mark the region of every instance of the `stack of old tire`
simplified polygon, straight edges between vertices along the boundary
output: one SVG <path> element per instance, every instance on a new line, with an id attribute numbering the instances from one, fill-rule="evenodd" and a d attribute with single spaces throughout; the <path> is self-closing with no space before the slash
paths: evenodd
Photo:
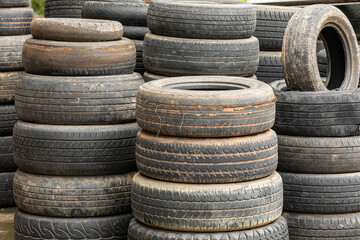
<path id="1" fill-rule="evenodd" d="M 147 82 L 139 88 L 137 98 L 137 121 L 142 130 L 137 134 L 136 153 L 136 160 L 139 172 L 134 176 L 131 189 L 132 193 L 132 207 L 135 218 L 129 223 L 129 240 L 192 239 L 288 239 L 287 223 L 281 215 L 283 198 L 281 177 L 275 170 L 277 166 L 277 138 L 275 132 L 271 130 L 275 115 L 275 96 L 270 86 L 259 81 L 240 77 L 212 76 L 189 76 L 168 78 Z"/>
<path id="2" fill-rule="evenodd" d="M 256 25 L 256 13 L 251 4 L 235 0 L 228 1 L 224 0 L 193 1 L 177 1 L 155 0 L 150 2 L 148 11 L 147 22 L 151 33 L 146 34 L 144 41 L 143 60 L 146 71 L 143 80 L 148 81 L 167 77 L 195 75 L 218 75 L 251 76 L 255 73 L 259 62 L 259 47 L 258 40 L 253 35 Z"/>
<path id="3" fill-rule="evenodd" d="M 22 46 L 26 39 L 30 37 L 30 23 L 32 20 L 34 12 L 29 6 L 30 0 L 0 0 L 0 207 L 6 207 L 15 205 L 12 192 L 12 183 L 16 168 L 12 154 L 12 135 L 13 127 L 17 119 L 15 111 L 14 100 L 15 85 L 19 80 L 19 74 L 23 69 L 21 57 Z"/>
<path id="4" fill-rule="evenodd" d="M 16 86 L 16 111 L 19 119 L 14 128 L 14 159 L 19 169 L 14 176 L 14 198 L 19 210 L 15 215 L 15 239 L 126 239 L 128 224 L 132 217 L 130 189 L 132 178 L 136 169 L 135 156 L 135 139 L 139 129 L 135 121 L 136 91 L 143 82 L 141 75 L 133 72 L 136 58 L 134 44 L 129 40 L 122 37 L 122 25 L 117 22 L 99 20 L 60 18 L 38 18 L 31 23 L 31 31 L 34 37 L 26 41 L 23 48 L 23 62 L 26 73 L 20 76 L 22 81 Z"/>
<path id="5" fill-rule="evenodd" d="M 136 63 L 135 72 L 142 74 L 146 71 L 145 70 L 142 59 L 143 45 L 144 35 L 150 31 L 147 25 L 147 16 L 148 6 L 140 0 L 115 0 L 111 1 L 87 1 L 84 5 L 82 12 L 82 17 L 90 19 L 102 19 L 118 21 L 124 26 L 124 37 L 132 39 L 135 45 L 137 58 Z"/>
<path id="6" fill-rule="evenodd" d="M 283 50 L 283 60 L 286 84 L 283 80 L 271 83 L 277 97 L 277 108 L 274 129 L 278 134 L 279 148 L 279 165 L 278 170 L 284 180 L 284 215 L 288 220 L 290 238 L 295 240 L 322 239 L 360 239 L 360 133 L 359 129 L 360 105 L 360 91 L 357 87 L 359 79 L 359 56 L 356 36 L 346 16 L 336 7 L 325 5 L 314 5 L 299 11 L 292 17 L 285 32 Z M 330 60 L 330 73 L 327 77 L 327 88 L 323 82 L 316 64 L 316 42 L 320 32 L 326 44 Z"/>

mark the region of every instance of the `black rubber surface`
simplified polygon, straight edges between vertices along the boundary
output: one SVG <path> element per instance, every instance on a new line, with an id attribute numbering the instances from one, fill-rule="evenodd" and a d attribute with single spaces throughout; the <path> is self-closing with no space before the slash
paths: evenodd
<path id="1" fill-rule="evenodd" d="M 11 103 L 14 101 L 15 97 L 15 89 L 16 85 L 20 80 L 20 74 L 24 72 L 16 71 L 18 72 L 0 72 L 0 103 L 2 104 Z"/>
<path id="2" fill-rule="evenodd" d="M 28 7 L 30 5 L 31 1 L 32 0 L 0 0 L 0 7 Z"/>
<path id="3" fill-rule="evenodd" d="M 15 123 L 16 123 L 17 119 L 15 108 L 15 106 L 11 104 L 12 105 L 0 105 L 0 136 L 11 136 L 13 132 L 13 128 Z"/>
<path id="4" fill-rule="evenodd" d="M 131 40 L 134 42 L 136 50 L 136 64 L 135 69 L 134 71 L 139 73 L 143 75 L 145 71 L 145 66 L 144 68 L 142 53 L 143 55 L 143 41 L 139 40 Z"/>
<path id="5" fill-rule="evenodd" d="M 13 138 L 10 136 L 6 136 L 8 137 L 0 137 L 0 157 L 1 155 L 0 162 L 0 172 L 14 172 L 17 168 L 17 166 L 15 164 L 13 157 Z"/>
<path id="6" fill-rule="evenodd" d="M 23 35 L 30 34 L 30 24 L 33 18 L 34 14 L 34 12 L 32 8 L 0 8 L 0 36 Z"/>
<path id="7" fill-rule="evenodd" d="M 23 121 L 51 124 L 102 124 L 129 122 L 135 121 L 136 94 L 139 87 L 144 82 L 140 74 L 134 73 L 130 75 L 93 76 L 85 77 L 72 77 L 52 76 L 52 77 L 27 74 L 21 74 L 22 81 L 17 85 L 16 92 L 16 101 L 15 103 L 18 116 Z"/>
<path id="8" fill-rule="evenodd" d="M 360 4 L 353 4 L 349 5 L 337 6 L 347 17 L 350 21 L 358 38 L 360 38 Z"/>
<path id="9" fill-rule="evenodd" d="M 133 213 L 136 219 L 150 226 L 157 228 L 179 231 L 194 232 L 208 232 L 231 231 L 260 227 L 272 222 L 279 218 L 281 214 L 283 197 L 282 182 L 280 175 L 275 173 L 263 179 L 242 183 L 220 184 L 185 184 L 166 182 L 148 178 L 138 173 L 134 176 L 132 184 L 132 207 Z"/>
<path id="10" fill-rule="evenodd" d="M 130 39 L 143 40 L 144 40 L 146 34 L 149 33 L 150 33 L 150 31 L 148 27 L 130 26 L 123 26 L 124 28 L 124 32 L 123 36 Z"/>
<path id="11" fill-rule="evenodd" d="M 45 12 L 44 14 L 46 18 L 52 17 L 59 18 L 81 18 L 81 8 L 82 10 L 84 3 L 88 0 L 46 0 L 45 5 Z"/>
<path id="12" fill-rule="evenodd" d="M 78 239 L 85 240 L 92 239 L 96 240 L 100 239 L 123 240 L 127 240 L 127 232 L 129 223 L 133 216 L 131 213 L 106 217 L 86 218 L 65 218 L 45 217 L 28 214 L 17 210 L 15 214 L 14 224 L 15 232 L 15 240 L 20 240 L 57 239 Z"/>
<path id="13" fill-rule="evenodd" d="M 13 180 L 15 172 L 0 172 L 0 207 L 10 207 L 15 206 L 15 204 L 13 196 Z"/>
<path id="14" fill-rule="evenodd" d="M 0 70 L 1 72 L 6 71 L 10 71 L 23 70 L 22 59 L 22 50 L 25 40 L 31 37 L 31 35 L 20 35 L 16 36 L 0 36 Z"/>

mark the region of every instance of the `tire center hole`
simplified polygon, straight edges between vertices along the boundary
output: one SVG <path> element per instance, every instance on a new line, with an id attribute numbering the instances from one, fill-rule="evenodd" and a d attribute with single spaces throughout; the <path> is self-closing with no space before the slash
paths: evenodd
<path id="1" fill-rule="evenodd" d="M 187 82 L 185 83 L 178 83 L 170 84 L 165 86 L 166 88 L 184 90 L 205 91 L 220 91 L 239 90 L 248 88 L 250 87 L 245 85 L 239 84 L 230 83 L 218 82 Z"/>

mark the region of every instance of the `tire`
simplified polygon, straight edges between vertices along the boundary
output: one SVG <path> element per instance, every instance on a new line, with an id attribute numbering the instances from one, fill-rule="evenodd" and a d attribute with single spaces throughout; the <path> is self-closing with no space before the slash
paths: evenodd
<path id="1" fill-rule="evenodd" d="M 282 66 L 281 56 L 282 52 L 261 51 L 259 57 L 259 66 L 255 74 L 259 80 L 264 82 L 266 83 L 270 83 L 277 80 L 281 80 L 284 79 L 283 64 Z"/>
<path id="2" fill-rule="evenodd" d="M 35 39 L 39 39 L 60 41 L 79 42 L 92 42 L 109 41 L 120 40 L 123 35 L 123 27 L 119 22 L 104 20 L 78 19 L 70 19 L 64 18 L 60 19 L 56 18 L 36 18 L 31 24 L 31 33 Z"/>
<path id="3" fill-rule="evenodd" d="M 147 5 L 142 2 L 137 1 L 135 2 L 126 2 L 122 1 L 114 2 L 101 2 L 91 1 L 84 4 L 82 11 L 82 17 L 92 19 L 102 19 L 118 21 L 122 24 L 128 26 L 138 26 L 147 27 L 147 13 L 148 9 Z"/>
<path id="4" fill-rule="evenodd" d="M 327 174 L 360 172 L 360 136 L 348 137 L 340 137 L 336 138 L 326 137 L 319 137 L 315 138 L 292 136 L 278 135 L 279 147 L 279 163 L 278 170 L 286 172 L 309 173 Z"/>
<path id="5" fill-rule="evenodd" d="M 282 51 L 282 46 L 284 34 L 287 26 L 288 22 L 291 18 L 300 8 L 288 7 L 271 6 L 263 5 L 253 5 L 256 10 L 257 19 L 256 24 L 256 29 L 254 35 L 259 41 L 261 51 Z"/>
<path id="6" fill-rule="evenodd" d="M 150 31 L 149 28 L 145 27 L 131 26 L 123 26 L 124 28 L 124 37 L 131 39 L 142 40 L 144 40 L 146 34 L 151 32 Z"/>
<path id="7" fill-rule="evenodd" d="M 203 39 L 239 39 L 248 38 L 252 36 L 255 30 L 256 24 L 256 12 L 251 4 L 246 3 L 235 0 L 228 1 L 222 0 L 202 2 L 181 2 L 162 0 L 159 0 L 150 2 L 148 13 L 148 26 L 152 33 L 163 36 Z"/>
<path id="8" fill-rule="evenodd" d="M 286 220 L 282 217 L 274 222 L 264 226 L 253 229 L 232 232 L 204 233 L 178 232 L 170 231 L 166 230 L 162 230 L 145 225 L 134 219 L 130 221 L 128 239 L 131 240 L 167 240 L 176 238 L 177 239 L 188 240 L 197 239 L 201 240 L 210 239 L 216 240 L 214 239 L 240 240 L 238 239 L 247 240 L 268 240 L 272 239 L 283 240 L 288 240 L 289 238 L 287 225 Z"/>
<path id="9" fill-rule="evenodd" d="M 95 76 L 85 77 L 73 77 L 53 76 L 53 77 L 25 74 L 21 75 L 22 81 L 17 85 L 16 92 L 16 110 L 19 118 L 24 121 L 49 124 L 69 124 L 73 125 L 82 124 L 97 124 L 101 125 L 105 124 L 131 122 L 135 121 L 136 117 L 135 109 L 136 107 L 136 96 L 137 90 L 144 82 L 140 74 L 134 73 L 130 75 Z"/>
<path id="10" fill-rule="evenodd" d="M 50 217 L 59 217 L 66 218 L 112 216 L 131 212 L 131 201 L 130 192 L 131 180 L 135 172 L 118 175 L 97 176 L 87 177 L 70 177 L 38 175 L 28 173 L 18 170 L 15 175 L 14 180 L 14 198 L 19 210 L 32 214 Z"/>
<path id="11" fill-rule="evenodd" d="M 277 137 L 275 132 L 271 130 L 259 134 L 246 137 L 223 138 L 217 139 L 199 139 L 159 136 L 142 130 L 137 134 L 136 153 L 136 161 L 139 172 L 151 178 L 171 182 L 194 183 L 225 183 L 240 182 L 254 180 L 266 177 L 270 175 L 276 170 L 277 164 Z"/>
<path id="12" fill-rule="evenodd" d="M 147 82 L 155 80 L 159 80 L 165 78 L 169 78 L 169 76 L 159 75 L 155 74 L 145 71 L 143 77 L 144 81 Z M 257 76 L 255 75 L 251 75 L 253 76 L 245 77 L 246 78 L 257 80 Z"/>
<path id="13" fill-rule="evenodd" d="M 279 174 L 274 173 L 268 177 L 258 180 L 243 183 L 221 184 L 184 184 L 165 182 L 152 179 L 143 176 L 138 173 L 134 177 L 132 183 L 132 210 L 136 219 L 152 227 L 175 231 L 198 232 L 208 232 L 235 231 L 263 226 L 272 222 L 280 217 L 282 210 L 282 181 Z"/>
<path id="14" fill-rule="evenodd" d="M 329 240 L 344 239 L 355 240 L 360 238 L 360 213 L 334 214 L 310 214 L 296 213 L 284 212 L 283 215 L 286 218 L 289 228 L 290 239 L 295 240 L 303 240 L 324 239 Z"/>
<path id="15" fill-rule="evenodd" d="M 25 40 L 31 37 L 31 35 L 21 35 L 17 36 L 0 36 L 0 72 L 9 71 L 23 70 L 22 59 L 22 50 Z"/>
<path id="16" fill-rule="evenodd" d="M 360 172 L 341 174 L 310 174 L 290 173 L 280 172 L 284 186 L 284 211 L 307 213 L 334 214 L 360 212 L 360 198 L 358 194 L 360 187 Z"/>
<path id="17" fill-rule="evenodd" d="M 81 18 L 81 8 L 82 10 L 84 3 L 88 0 L 46 0 L 45 3 L 45 18 Z"/>
<path id="18" fill-rule="evenodd" d="M 31 0 L 0 0 L 0 6 L 1 8 L 10 7 L 26 7 L 30 6 L 31 2 Z"/>
<path id="19" fill-rule="evenodd" d="M 27 40 L 24 45 L 22 58 L 24 67 L 27 73 L 42 75 L 84 76 L 112 75 L 123 74 L 132 74 L 134 70 L 136 61 L 136 52 L 135 47 L 131 40 L 125 39 L 117 41 L 95 42 L 66 42 L 56 41 L 38 40 L 33 38 Z"/>
<path id="20" fill-rule="evenodd" d="M 33 18 L 34 14 L 34 13 L 33 9 L 28 7 L 29 8 L 0 8 L 0 36 L 23 35 L 30 34 L 30 24 Z"/>
<path id="21" fill-rule="evenodd" d="M 47 239 L 91 239 L 106 239 L 127 240 L 127 232 L 130 221 L 133 217 L 131 213 L 120 215 L 106 217 L 88 218 L 63 218 L 45 217 L 28 214 L 20 211 L 16 211 L 14 219 L 15 240 L 21 240 L 26 239 L 30 240 Z"/>
<path id="22" fill-rule="evenodd" d="M 337 91 L 305 92 L 295 91 L 288 91 L 286 87 L 285 81 L 277 81 L 270 84 L 273 88 L 277 98 L 276 107 L 276 120 L 273 128 L 278 134 L 296 136 L 323 137 L 344 137 L 360 135 L 359 123 L 360 113 L 359 105 L 360 101 L 359 93 L 360 89 Z"/>
<path id="23" fill-rule="evenodd" d="M 6 104 L 11 103 L 14 101 L 15 97 L 15 89 L 16 85 L 20 80 L 20 75 L 22 72 L 17 71 L 19 72 L 0 72 L 0 104 Z"/>
<path id="24" fill-rule="evenodd" d="M 13 128 L 17 120 L 16 112 L 15 110 L 15 106 L 13 105 L 0 105 L 0 136 L 11 136 L 13 131 Z"/>
<path id="25" fill-rule="evenodd" d="M 0 153 L 1 157 L 0 162 L 0 175 L 1 173 L 2 172 L 12 172 L 16 171 L 17 167 L 15 164 L 13 157 L 13 138 L 10 136 L 6 136 L 8 137 L 0 137 Z"/>
<path id="26" fill-rule="evenodd" d="M 357 88 L 359 84 L 359 56 L 357 40 L 353 29 L 350 23 L 346 17 L 340 10 L 333 6 L 327 5 L 317 5 L 306 7 L 294 14 L 289 23 L 284 36 L 283 51 L 283 63 L 286 83 L 289 88 L 293 90 L 308 91 L 321 91 L 339 89 L 337 90 L 353 89 Z M 315 63 L 317 62 L 317 53 L 316 49 L 318 33 L 321 32 L 321 37 L 327 47 L 331 64 L 330 71 L 328 75 L 328 85 L 325 86 Z"/>
<path id="27" fill-rule="evenodd" d="M 168 37 L 156 35 L 150 33 L 145 36 L 144 43 L 143 61 L 146 69 L 154 74 L 173 76 L 198 75 L 218 75 L 249 76 L 256 72 L 259 62 L 259 51 L 258 40 L 254 37 L 246 39 L 226 40 L 206 40 L 179 38 Z"/>
<path id="28" fill-rule="evenodd" d="M 124 173 L 136 170 L 135 155 L 135 143 L 136 135 L 139 129 L 136 123 L 113 125 L 70 126 L 34 124 L 20 121 L 15 125 L 13 137 L 14 137 L 14 159 L 19 168 L 31 173 L 60 176 L 87 176 L 117 174 Z"/>
<path id="29" fill-rule="evenodd" d="M 211 137 L 221 137 L 244 136 L 260 133 L 269 129 L 273 126 L 275 113 L 275 98 L 272 89 L 266 84 L 259 81 L 236 77 L 219 77 L 215 76 L 195 77 L 184 77 L 170 78 L 149 82 L 141 86 L 138 91 L 137 98 L 137 122 L 141 128 L 150 132 L 157 134 L 184 137 L 198 137 L 202 138 Z"/>
<path id="30" fill-rule="evenodd" d="M 15 172 L 0 172 L 0 208 L 9 207 L 15 206 L 15 204 L 13 196 L 13 180 Z"/>
<path id="31" fill-rule="evenodd" d="M 133 40 L 134 43 L 136 48 L 136 61 L 135 72 L 137 72 L 141 74 L 142 75 L 144 74 L 145 70 L 143 62 L 143 56 L 142 58 L 143 50 L 143 41 L 139 40 Z"/>
<path id="32" fill-rule="evenodd" d="M 337 6 L 347 17 L 349 19 L 356 34 L 357 38 L 360 38 L 360 16 L 359 18 L 360 10 L 360 4 L 353 4 L 349 5 Z"/>

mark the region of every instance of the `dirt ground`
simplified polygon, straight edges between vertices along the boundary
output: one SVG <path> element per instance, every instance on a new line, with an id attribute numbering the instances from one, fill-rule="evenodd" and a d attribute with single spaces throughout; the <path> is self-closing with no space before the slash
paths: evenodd
<path id="1" fill-rule="evenodd" d="M 4 209 L 0 208 L 0 240 L 12 240 L 14 239 L 13 222 L 14 214 L 16 210 L 16 208 L 6 208 Z"/>

